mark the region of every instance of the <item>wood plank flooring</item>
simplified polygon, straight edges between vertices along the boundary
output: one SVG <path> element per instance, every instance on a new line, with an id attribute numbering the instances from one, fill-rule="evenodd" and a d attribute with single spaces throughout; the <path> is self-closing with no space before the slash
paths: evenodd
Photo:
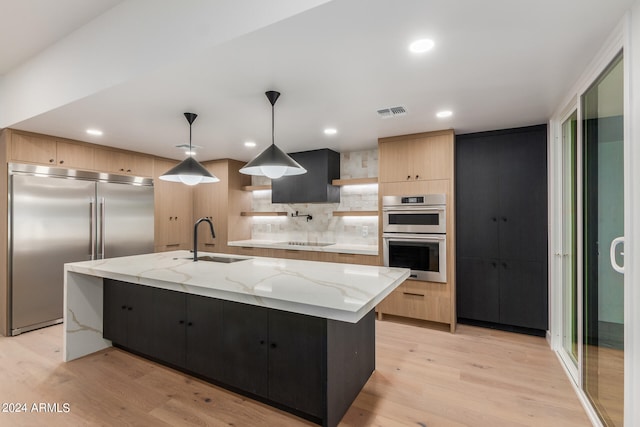
<path id="1" fill-rule="evenodd" d="M 564 426 L 590 426 L 589 422 L 558 360 L 542 338 L 460 325 L 456 334 L 386 320 L 377 322 L 376 370 L 342 421 L 340 426 L 474 426 Z M 311 426 L 309 422 L 117 349 L 111 348 L 68 363 L 62 363 L 62 326 L 58 325 L 13 337 L 0 337 L 0 404 L 27 403 L 27 413 L 0 413 L 1 426 L 250 426 Z M 33 403 L 48 403 L 53 413 L 31 412 Z M 69 404 L 69 412 L 64 411 L 64 403 Z"/>

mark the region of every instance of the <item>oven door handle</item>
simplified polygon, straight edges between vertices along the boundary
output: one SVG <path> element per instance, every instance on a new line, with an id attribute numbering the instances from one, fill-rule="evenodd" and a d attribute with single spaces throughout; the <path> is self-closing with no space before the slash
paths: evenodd
<path id="1" fill-rule="evenodd" d="M 446 235 L 430 235 L 424 234 L 424 235 L 393 233 L 383 233 L 383 239 L 399 241 L 442 241 L 446 240 Z"/>
<path id="2" fill-rule="evenodd" d="M 402 213 L 407 213 L 412 211 L 420 213 L 421 212 L 430 211 L 445 212 L 445 206 L 421 207 L 401 207 L 395 206 L 391 207 L 389 206 L 387 207 L 383 207 L 383 212 L 392 212 L 396 211 Z"/>

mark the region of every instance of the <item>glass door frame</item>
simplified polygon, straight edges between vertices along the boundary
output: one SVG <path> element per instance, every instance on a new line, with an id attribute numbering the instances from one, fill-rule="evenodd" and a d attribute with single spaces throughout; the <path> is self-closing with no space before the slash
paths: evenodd
<path id="1" fill-rule="evenodd" d="M 630 241 L 634 236 L 636 243 L 640 241 L 640 196 L 633 194 L 632 178 L 640 183 L 640 167 L 634 169 L 632 165 L 640 165 L 640 119 L 635 118 L 632 109 L 631 91 L 639 95 L 640 89 L 631 87 L 631 64 L 640 70 L 640 59 L 632 56 L 635 52 L 629 49 L 631 37 L 631 15 L 627 14 L 613 31 L 591 63 L 550 120 L 549 151 L 552 155 L 549 166 L 550 222 L 549 239 L 550 327 L 548 339 L 575 387 L 577 395 L 594 426 L 603 426 L 582 388 L 582 329 L 583 244 L 581 232 L 578 233 L 578 322 L 578 369 L 572 368 L 571 358 L 563 349 L 562 337 L 563 329 L 562 292 L 562 193 L 562 124 L 576 109 L 578 118 L 577 134 L 578 142 L 578 195 L 577 230 L 583 230 L 582 191 L 582 128 L 583 114 L 579 100 L 622 50 L 624 57 L 624 213 L 624 234 L 626 238 L 625 254 L 624 299 L 624 373 L 624 411 L 625 427 L 640 425 L 640 405 L 633 404 L 640 399 L 640 312 L 640 286 L 633 287 L 633 281 L 640 283 L 640 268 L 633 267 L 640 264 L 640 251 L 635 251 Z M 640 114 L 640 101 L 636 100 L 633 104 L 636 116 Z M 637 141 L 631 141 L 633 126 Z M 634 219 L 633 211 L 639 217 Z M 638 35 L 633 40 L 640 40 Z"/>

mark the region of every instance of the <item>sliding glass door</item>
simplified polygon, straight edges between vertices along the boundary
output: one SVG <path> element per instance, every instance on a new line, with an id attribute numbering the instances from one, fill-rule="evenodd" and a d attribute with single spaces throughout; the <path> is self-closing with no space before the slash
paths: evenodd
<path id="1" fill-rule="evenodd" d="M 624 340 L 624 293 L 623 274 L 614 270 L 610 257 L 610 248 L 614 239 L 622 236 L 624 231 L 623 138 L 623 59 L 621 53 L 581 97 L 582 117 L 582 165 L 583 169 L 582 238 L 583 317 L 582 358 L 582 387 L 604 424 L 608 426 L 623 426 Z M 617 263 L 622 264 L 620 251 L 614 257 Z"/>

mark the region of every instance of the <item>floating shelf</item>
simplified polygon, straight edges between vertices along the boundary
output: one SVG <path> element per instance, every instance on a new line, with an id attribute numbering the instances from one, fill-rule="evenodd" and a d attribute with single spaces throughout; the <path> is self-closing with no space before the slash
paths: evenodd
<path id="1" fill-rule="evenodd" d="M 241 212 L 241 216 L 288 216 L 287 212 Z"/>
<path id="2" fill-rule="evenodd" d="M 243 191 L 247 191 L 266 190 L 271 190 L 272 188 L 273 187 L 269 184 L 265 185 L 259 185 L 243 186 L 242 189 Z"/>
<path id="3" fill-rule="evenodd" d="M 340 179 L 336 179 L 332 180 L 332 185 L 337 186 L 353 185 L 374 184 L 378 183 L 378 177 L 371 177 L 369 178 L 354 178 Z"/>
<path id="4" fill-rule="evenodd" d="M 378 216 L 378 211 L 334 211 L 332 216 Z"/>

